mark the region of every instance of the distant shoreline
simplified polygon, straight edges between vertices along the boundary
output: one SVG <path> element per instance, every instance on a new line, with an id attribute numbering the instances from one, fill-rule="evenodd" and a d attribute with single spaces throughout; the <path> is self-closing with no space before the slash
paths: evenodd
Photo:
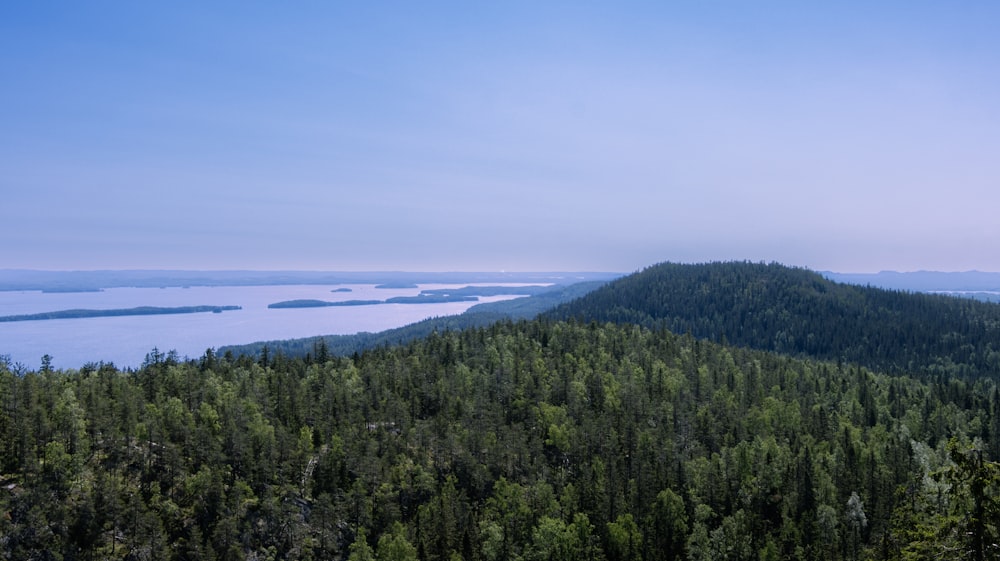
<path id="1" fill-rule="evenodd" d="M 41 290 L 42 293 L 60 294 L 63 293 L 85 293 L 102 292 L 105 290 L 102 288 L 49 288 Z"/>
<path id="2" fill-rule="evenodd" d="M 200 313 L 216 313 L 243 309 L 239 306 L 194 306 L 172 307 L 156 307 L 144 306 L 135 308 L 102 310 L 88 309 L 74 309 L 23 315 L 0 316 L 0 322 L 33 321 L 59 319 L 78 319 L 85 318 L 131 316 Z"/>
<path id="3" fill-rule="evenodd" d="M 84 271 L 51 271 L 12 269 L 0 269 L 0 291 L 41 290 L 51 292 L 89 292 L 103 289 L 128 287 L 136 288 L 197 287 L 224 286 L 250 286 L 370 284 L 374 285 L 473 284 L 483 283 L 496 284 L 517 283 L 540 284 L 569 284 L 589 280 L 608 280 L 622 276 L 622 273 L 604 272 L 414 272 L 392 271 L 380 272 L 258 271 L 110 270 Z"/>
<path id="4" fill-rule="evenodd" d="M 458 302 L 478 302 L 478 296 L 431 294 L 422 294 L 415 296 L 403 296 L 395 297 L 384 300 L 362 300 L 328 301 L 312 299 L 302 299 L 277 302 L 268 305 L 268 309 L 281 309 L 331 307 L 360 306 L 390 304 L 436 304 Z"/>
<path id="5" fill-rule="evenodd" d="M 274 303 L 268 305 L 268 309 L 282 309 L 305 308 L 354 306 L 375 305 L 383 303 L 381 300 L 353 300 L 333 302 L 313 299 L 301 299 L 297 300 L 291 300 Z"/>

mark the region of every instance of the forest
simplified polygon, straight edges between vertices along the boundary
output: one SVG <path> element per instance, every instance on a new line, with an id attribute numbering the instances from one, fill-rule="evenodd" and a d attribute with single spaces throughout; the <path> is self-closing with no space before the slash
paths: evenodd
<path id="1" fill-rule="evenodd" d="M 614 281 L 602 288 L 546 313 L 546 317 L 641 325 L 655 329 L 662 328 L 728 344 L 805 357 L 856 363 L 889 373 L 916 375 L 942 375 L 975 379 L 983 376 L 1000 377 L 1000 304 L 950 296 L 893 290 L 833 282 L 812 271 L 774 263 L 722 262 L 697 265 L 663 263 Z"/>
<path id="2" fill-rule="evenodd" d="M 0 556 L 4 559 L 144 559 L 559 560 L 1000 559 L 1000 396 L 995 373 L 966 362 L 961 376 L 938 368 L 940 348 L 925 345 L 913 358 L 914 370 L 876 368 L 884 351 L 853 357 L 809 357 L 809 347 L 790 354 L 707 340 L 692 329 L 678 333 L 656 323 L 588 319 L 576 314 L 434 332 L 412 341 L 343 355 L 332 353 L 321 338 L 306 355 L 206 353 L 194 361 L 152 350 L 141 368 L 123 371 L 110 364 L 89 364 L 77 370 L 30 369 L 0 359 Z M 758 271 L 731 281 L 735 284 L 780 284 L 785 270 L 744 264 Z M 889 292 L 884 298 L 917 298 L 925 306 L 921 296 Z M 968 333 L 964 345 L 981 344 Z M 651 294 L 670 288 L 650 285 Z"/>

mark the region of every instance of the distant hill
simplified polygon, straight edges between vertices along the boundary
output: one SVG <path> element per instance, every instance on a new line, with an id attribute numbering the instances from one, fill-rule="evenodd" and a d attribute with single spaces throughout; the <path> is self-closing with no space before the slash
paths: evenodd
<path id="1" fill-rule="evenodd" d="M 971 292 L 1000 291 L 1000 273 L 975 271 L 955 272 L 922 271 L 908 272 L 882 271 L 878 273 L 838 273 L 825 271 L 820 273 L 825 277 L 837 282 L 871 286 L 889 289 L 925 292 Z"/>
<path id="2" fill-rule="evenodd" d="M 775 264 L 730 262 L 691 265 L 663 263 L 617 280 L 577 300 L 562 305 L 546 314 L 546 318 L 636 324 L 753 348 L 775 351 L 787 354 L 853 362 L 889 372 L 940 373 L 969 377 L 988 376 L 1000 379 L 1000 305 L 950 297 L 838 283 L 812 271 Z"/>
<path id="3" fill-rule="evenodd" d="M 821 274 L 832 281 L 890 289 L 943 294 L 989 302 L 1000 302 L 1000 273 L 973 271 L 955 272 L 922 271 L 912 272 L 883 271 L 878 273 L 845 273 L 823 272 Z"/>

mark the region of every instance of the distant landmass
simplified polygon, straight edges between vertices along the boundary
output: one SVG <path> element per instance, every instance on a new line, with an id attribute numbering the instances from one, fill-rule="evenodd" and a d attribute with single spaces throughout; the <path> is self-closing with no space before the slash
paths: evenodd
<path id="1" fill-rule="evenodd" d="M 388 304 L 432 304 L 456 302 L 478 301 L 478 297 L 474 296 L 452 295 L 431 295 L 422 294 L 415 296 L 403 296 L 390 298 L 384 301 Z"/>
<path id="2" fill-rule="evenodd" d="M 212 286 L 249 286 L 311 284 L 315 285 L 368 284 L 411 288 L 423 284 L 521 283 L 559 285 L 588 281 L 607 281 L 623 275 L 616 272 L 537 272 L 517 273 L 503 272 L 327 272 L 305 271 L 212 271 L 154 270 L 51 271 L 12 269 L 0 269 L 0 291 L 35 290 L 49 292 L 92 292 L 108 288 L 129 287 L 146 288 Z M 925 292 L 1000 292 L 1000 273 L 976 271 L 954 272 L 920 271 L 913 272 L 845 273 L 822 271 L 822 275 L 834 281 L 892 289 Z M 490 295 L 479 291 L 489 287 L 470 287 L 462 290 L 478 290 L 465 295 Z M 350 288 L 335 288 L 333 292 L 349 292 Z"/>
<path id="3" fill-rule="evenodd" d="M 331 354 L 346 355 L 382 346 L 405 343 L 436 332 L 487 326 L 499 321 L 530 319 L 558 305 L 580 297 L 603 286 L 606 281 L 595 280 L 564 285 L 548 286 L 544 291 L 527 297 L 475 304 L 462 314 L 431 318 L 405 326 L 376 333 L 365 332 L 349 335 L 327 335 L 305 338 L 282 340 L 262 341 L 241 345 L 222 346 L 217 350 L 221 354 L 228 352 L 238 355 L 260 356 L 264 349 L 293 357 L 303 357 L 315 351 L 316 345 L 321 341 Z M 512 291 L 521 290 L 526 287 L 507 287 Z"/>
<path id="4" fill-rule="evenodd" d="M 934 291 L 933 293 L 943 294 L 951 296 L 970 298 L 981 301 L 986 302 L 1000 303 L 1000 292 L 994 291 Z"/>
<path id="5" fill-rule="evenodd" d="M 944 272 L 928 271 L 906 272 L 883 271 L 878 273 L 844 273 L 822 272 L 823 276 L 837 282 L 894 290 L 942 294 L 988 302 L 1000 302 L 1000 273 L 975 271 L 959 272 Z"/>
<path id="6" fill-rule="evenodd" d="M 389 298 L 385 300 L 363 300 L 329 301 L 314 299 L 300 299 L 277 302 L 267 306 L 271 309 L 307 308 L 322 307 L 355 306 L 386 304 L 438 304 L 442 303 L 478 301 L 478 296 L 497 296 L 506 295 L 529 296 L 545 293 L 553 290 L 552 286 L 533 285 L 531 286 L 467 286 L 459 288 L 428 289 L 415 296 L 402 296 Z M 402 283 L 397 284 L 376 286 L 376 288 L 406 288 Z M 331 292 L 344 292 L 343 288 Z"/>
<path id="7" fill-rule="evenodd" d="M 41 290 L 44 293 L 84 293 L 103 292 L 103 288 L 76 288 L 69 287 L 65 288 L 50 288 Z"/>
<path id="8" fill-rule="evenodd" d="M 459 288 L 426 289 L 421 291 L 421 295 L 479 296 L 518 295 L 522 295 L 527 296 L 544 293 L 552 290 L 552 286 L 548 285 L 531 285 L 527 286 L 467 286 Z"/>
<path id="9" fill-rule="evenodd" d="M 923 292 L 977 292 L 982 291 L 991 292 L 1000 291 L 1000 273 L 975 271 L 955 272 L 922 271 L 910 272 L 883 271 L 876 273 L 839 273 L 824 271 L 819 273 L 828 279 L 838 282 L 896 290 L 905 290 Z"/>
<path id="10" fill-rule="evenodd" d="M 374 287 L 377 289 L 409 289 L 418 288 L 418 284 L 410 282 L 401 281 L 399 282 L 391 282 L 379 284 Z"/>
<path id="11" fill-rule="evenodd" d="M 106 288 L 131 287 L 146 288 L 211 286 L 327 285 L 360 284 L 387 285 L 393 284 L 410 287 L 421 284 L 524 283 L 557 284 L 571 284 L 576 282 L 609 280 L 622 275 L 615 272 L 346 272 L 288 271 L 199 271 L 177 270 L 112 270 L 90 271 L 47 271 L 16 269 L 0 269 L 0 291 L 40 290 L 53 291 L 91 291 Z"/>
<path id="12" fill-rule="evenodd" d="M 105 310 L 93 309 L 73 309 L 33 314 L 0 316 L 0 322 L 30 321 L 58 319 L 71 319 L 103 317 L 174 314 L 197 313 L 211 312 L 216 313 L 241 309 L 241 306 L 195 306 L 173 307 L 153 307 L 145 306 L 125 309 L 109 309 Z"/>
<path id="13" fill-rule="evenodd" d="M 337 301 L 326 301 L 314 299 L 297 299 L 269 304 L 267 307 L 271 309 L 307 308 L 324 307 L 353 306 L 375 305 L 384 303 L 380 300 L 352 300 L 336 302 Z"/>
<path id="14" fill-rule="evenodd" d="M 353 289 L 345 287 L 340 287 L 342 288 L 338 288 L 331 290 L 331 292 L 336 293 L 348 293 L 353 291 Z"/>

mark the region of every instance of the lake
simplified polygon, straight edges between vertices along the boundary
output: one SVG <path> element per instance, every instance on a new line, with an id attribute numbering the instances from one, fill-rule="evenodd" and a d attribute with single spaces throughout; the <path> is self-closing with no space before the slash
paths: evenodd
<path id="1" fill-rule="evenodd" d="M 114 309 L 144 306 L 171 307 L 206 305 L 219 306 L 234 305 L 243 309 L 224 312 L 23 321 L 0 323 L 0 355 L 9 355 L 12 361 L 37 370 L 43 355 L 49 354 L 55 368 L 77 368 L 89 362 L 112 362 L 119 367 L 138 367 L 154 346 L 164 353 L 175 349 L 181 357 L 198 358 L 209 348 L 263 341 L 360 332 L 376 332 L 409 324 L 431 317 L 458 314 L 478 303 L 509 299 L 517 296 L 480 297 L 478 302 L 457 302 L 430 304 L 390 304 L 312 308 L 268 309 L 268 304 L 289 300 L 312 299 L 331 301 L 362 300 L 384 300 L 398 296 L 415 296 L 425 289 L 459 287 L 468 285 L 422 284 L 418 288 L 380 289 L 370 284 L 333 285 L 227 286 L 179 288 L 108 288 L 100 292 L 46 293 L 39 291 L 0 291 L 0 316 L 29 314 L 71 309 Z M 350 288 L 352 292 L 331 292 L 339 288 Z"/>

